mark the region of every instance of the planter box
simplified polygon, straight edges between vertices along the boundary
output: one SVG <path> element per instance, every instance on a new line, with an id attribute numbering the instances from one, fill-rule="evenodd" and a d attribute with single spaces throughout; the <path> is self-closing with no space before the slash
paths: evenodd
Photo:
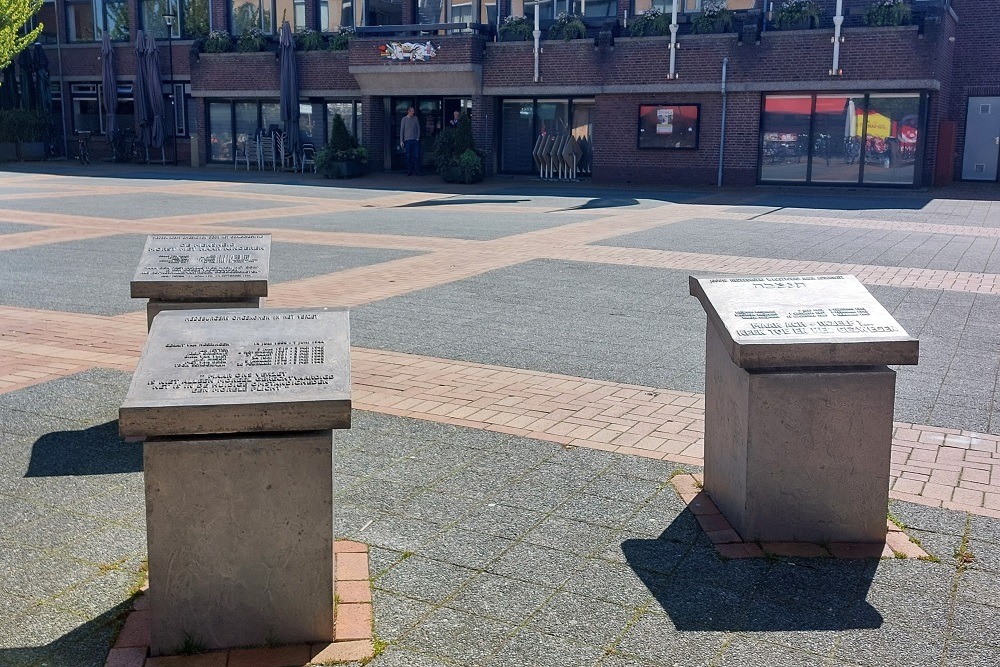
<path id="1" fill-rule="evenodd" d="M 21 144 L 20 149 L 21 159 L 25 161 L 40 161 L 45 159 L 46 150 L 45 149 L 45 142 L 25 142 Z"/>
<path id="2" fill-rule="evenodd" d="M 16 148 L 14 143 L 0 143 L 0 162 L 8 162 L 16 160 Z"/>
<path id="3" fill-rule="evenodd" d="M 328 178 L 351 178 L 359 176 L 364 173 L 364 165 L 359 161 L 348 161 L 344 162 L 336 162 L 332 163 L 332 173 L 329 175 L 323 174 Z"/>

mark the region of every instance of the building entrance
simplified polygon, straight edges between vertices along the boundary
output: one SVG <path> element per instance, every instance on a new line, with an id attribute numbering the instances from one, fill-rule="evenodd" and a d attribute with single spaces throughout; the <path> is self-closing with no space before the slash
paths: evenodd
<path id="1" fill-rule="evenodd" d="M 405 169 L 405 154 L 400 145 L 400 125 L 402 118 L 406 116 L 409 107 L 413 107 L 420 122 L 421 130 L 420 148 L 421 152 L 421 165 L 425 170 L 431 168 L 430 154 L 436 138 L 445 128 L 449 127 L 455 112 L 472 114 L 471 100 L 451 97 L 396 97 L 391 100 L 390 135 L 392 151 L 390 168 L 395 171 Z"/>
<path id="2" fill-rule="evenodd" d="M 998 157 L 1000 150 L 1000 97 L 970 97 L 968 101 L 967 121 L 962 176 L 963 180 L 996 181 L 998 174 Z"/>

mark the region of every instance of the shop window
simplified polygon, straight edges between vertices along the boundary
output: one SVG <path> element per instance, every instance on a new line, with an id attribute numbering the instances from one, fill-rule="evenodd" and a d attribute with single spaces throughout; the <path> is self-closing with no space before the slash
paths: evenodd
<path id="1" fill-rule="evenodd" d="M 766 96 L 764 106 L 764 112 L 761 126 L 762 152 L 761 179 L 780 181 L 806 181 L 808 172 L 809 138 L 813 99 L 811 95 L 805 96 Z"/>
<path id="2" fill-rule="evenodd" d="M 339 114 L 343 119 L 349 132 L 361 143 L 362 139 L 361 132 L 361 112 L 362 106 L 360 101 L 335 101 L 326 103 L 326 121 L 325 130 L 322 136 L 322 140 L 317 142 L 317 147 L 321 145 L 325 145 L 329 138 L 332 128 L 332 123 L 335 116 Z"/>
<path id="3" fill-rule="evenodd" d="M 583 153 L 577 166 L 579 173 L 590 173 L 593 153 L 593 125 L 595 113 L 595 101 L 591 99 L 564 99 L 506 99 L 501 101 L 499 146 L 500 158 L 500 170 L 507 173 L 529 173 L 537 171 L 533 155 L 536 142 L 541 138 L 551 136 L 558 137 L 568 134 L 575 138 Z"/>
<path id="4" fill-rule="evenodd" d="M 364 25 L 369 26 L 380 26 L 401 25 L 403 21 L 402 16 L 403 0 L 367 0 L 363 3 L 364 7 Z"/>
<path id="5" fill-rule="evenodd" d="M 250 29 L 255 28 L 266 34 L 276 34 L 282 22 L 287 20 L 293 30 L 303 30 L 307 28 L 305 17 L 305 4 L 296 0 L 230 0 L 232 23 L 232 34 L 239 36 Z"/>
<path id="6" fill-rule="evenodd" d="M 862 155 L 864 183 L 910 184 L 914 182 L 919 134 L 920 98 L 918 94 L 874 94 L 870 96 L 864 120 L 864 131 L 865 141 Z"/>
<path id="7" fill-rule="evenodd" d="M 210 143 L 210 160 L 215 161 L 232 161 L 234 157 L 233 139 L 234 135 L 233 126 L 232 105 L 228 102 L 210 102 L 208 106 L 208 116 Z"/>
<path id="8" fill-rule="evenodd" d="M 126 0 L 66 0 L 67 40 L 73 42 L 97 41 L 103 38 L 104 31 L 108 32 L 112 41 L 128 41 L 130 37 L 128 6 Z"/>
<path id="9" fill-rule="evenodd" d="M 361 3 L 356 4 L 351 0 L 321 0 L 320 7 L 320 20 L 321 30 L 325 32 L 337 32 L 346 27 L 349 28 L 358 25 L 360 16 L 354 13 L 360 10 Z"/>
<path id="10" fill-rule="evenodd" d="M 760 178 L 764 181 L 911 185 L 918 179 L 917 163 L 920 151 L 923 99 L 921 93 L 877 94 L 843 94 L 765 96 L 761 135 L 761 158 Z"/>
<path id="11" fill-rule="evenodd" d="M 209 9 L 208 0 L 150 0 L 140 0 L 140 10 L 143 28 L 147 33 L 153 34 L 156 39 L 168 39 L 167 26 L 163 16 L 171 12 L 178 17 L 173 25 L 171 37 L 175 39 L 196 39 L 206 37 L 209 32 Z"/>
<path id="12" fill-rule="evenodd" d="M 836 95 L 817 95 L 813 136 L 813 152 L 811 160 L 811 176 L 813 182 L 836 183 L 857 183 L 859 178 L 865 100 L 863 95 L 854 96 Z"/>
<path id="13" fill-rule="evenodd" d="M 617 0 L 574 0 L 573 7 L 573 11 L 576 15 L 588 18 L 614 18 L 617 16 L 618 6 Z"/>

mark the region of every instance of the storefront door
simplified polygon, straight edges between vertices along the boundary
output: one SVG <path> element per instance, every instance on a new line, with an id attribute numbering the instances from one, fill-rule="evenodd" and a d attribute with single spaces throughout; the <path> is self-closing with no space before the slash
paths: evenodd
<path id="1" fill-rule="evenodd" d="M 401 119 L 406 116 L 409 107 L 414 107 L 421 126 L 421 164 L 426 172 L 432 167 L 430 158 L 435 139 L 448 124 L 448 120 L 453 119 L 453 112 L 457 110 L 469 113 L 472 105 L 466 100 L 455 98 L 427 97 L 401 97 L 392 99 L 391 108 L 390 135 L 392 148 L 391 155 L 391 170 L 405 170 L 405 154 L 400 146 L 399 134 Z"/>
<path id="2" fill-rule="evenodd" d="M 969 97 L 968 106 L 962 180 L 989 181 L 996 181 L 998 174 L 998 157 L 1000 157 L 1000 97 Z"/>

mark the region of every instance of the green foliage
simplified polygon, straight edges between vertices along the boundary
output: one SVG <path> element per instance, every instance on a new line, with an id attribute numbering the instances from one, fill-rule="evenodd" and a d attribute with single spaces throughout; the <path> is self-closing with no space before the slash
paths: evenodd
<path id="1" fill-rule="evenodd" d="M 904 0 L 880 0 L 864 10 L 863 21 L 870 26 L 897 26 L 909 24 L 912 16 L 911 6 Z"/>
<path id="2" fill-rule="evenodd" d="M 631 36 L 664 36 L 669 35 L 670 20 L 670 16 L 654 7 L 643 12 L 636 17 L 629 26 Z"/>
<path id="3" fill-rule="evenodd" d="M 562 39 L 566 42 L 575 39 L 587 38 L 587 29 L 581 18 L 573 14 L 567 14 L 564 12 L 559 14 L 555 22 L 550 27 L 548 33 L 548 39 Z"/>
<path id="4" fill-rule="evenodd" d="M 435 141 L 430 158 L 445 181 L 471 183 L 481 181 L 484 176 L 481 153 L 476 149 L 472 131 L 471 120 L 468 115 L 463 113 L 457 126 L 446 128 Z"/>
<path id="5" fill-rule="evenodd" d="M 310 51 L 323 49 L 325 45 L 323 36 L 320 32 L 310 29 L 297 33 L 294 36 L 296 49 L 302 51 Z"/>
<path id="6" fill-rule="evenodd" d="M 7 67 L 18 53 L 34 42 L 41 31 L 42 23 L 26 34 L 22 34 L 24 25 L 42 6 L 42 0 L 0 0 L 0 69 Z"/>
<path id="7" fill-rule="evenodd" d="M 264 51 L 267 47 L 267 37 L 257 28 L 251 28 L 241 33 L 237 40 L 236 49 L 239 52 L 257 52 Z"/>
<path id="8" fill-rule="evenodd" d="M 345 122 L 341 114 L 335 114 L 333 118 L 330 140 L 328 146 L 336 151 L 348 151 L 359 147 L 357 140 L 348 130 Z"/>
<path id="9" fill-rule="evenodd" d="M 803 27 L 814 28 L 818 26 L 822 8 L 813 0 L 785 0 L 776 13 L 773 24 L 780 30 L 791 30 Z"/>
<path id="10" fill-rule="evenodd" d="M 107 14 L 107 23 L 110 29 L 110 39 L 113 41 L 129 41 L 130 37 L 130 25 L 128 9 L 128 3 L 121 2 L 119 3 L 108 3 L 105 5 Z"/>
<path id="11" fill-rule="evenodd" d="M 692 21 L 692 26 L 693 32 L 701 34 L 720 33 L 732 32 L 735 20 L 735 13 L 724 7 L 720 7 L 715 9 L 707 9 L 701 14 L 695 17 Z"/>
<path id="12" fill-rule="evenodd" d="M 499 30 L 500 36 L 502 41 L 523 41 L 533 39 L 533 22 L 525 16 L 516 17 L 512 15 L 505 18 Z"/>
<path id="13" fill-rule="evenodd" d="M 45 116 L 32 110 L 22 109 L 0 110 L 0 143 L 20 144 L 26 142 L 44 141 L 47 137 L 48 129 L 48 123 Z"/>
<path id="14" fill-rule="evenodd" d="M 340 31 L 330 37 L 328 49 L 333 51 L 346 50 L 348 49 L 350 41 L 355 35 L 354 29 L 347 27 L 342 27 Z"/>
<path id="15" fill-rule="evenodd" d="M 348 131 L 345 121 L 339 113 L 333 117 L 330 140 L 326 146 L 316 153 L 315 162 L 317 172 L 327 178 L 338 177 L 348 177 L 354 174 L 345 169 L 344 163 L 354 163 L 363 164 L 367 163 L 367 150 L 359 145 L 357 139 Z M 360 169 L 356 170 L 360 173 Z"/>
<path id="16" fill-rule="evenodd" d="M 226 31 L 212 31 L 204 41 L 202 45 L 202 51 L 206 53 L 222 53 L 230 51 L 233 45 L 231 36 Z"/>
<path id="17" fill-rule="evenodd" d="M 203 39 L 209 36 L 210 31 L 209 26 L 209 0 L 183 0 L 184 12 L 184 30 L 183 37 L 187 39 Z"/>

